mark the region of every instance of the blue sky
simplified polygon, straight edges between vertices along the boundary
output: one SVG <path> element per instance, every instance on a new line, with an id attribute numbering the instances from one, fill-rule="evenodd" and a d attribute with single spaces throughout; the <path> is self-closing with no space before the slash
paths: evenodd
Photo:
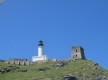
<path id="1" fill-rule="evenodd" d="M 48 56 L 50 59 L 55 58 L 60 58 L 58 59 L 65 58 L 70 58 L 71 56 L 71 47 L 74 46 L 82 46 L 85 50 L 85 54 L 87 59 L 91 59 L 107 69 L 108 69 L 108 62 L 107 64 L 108 58 L 108 8 L 108 0 L 5 0 L 4 4 L 0 4 L 0 59 L 17 58 L 27 58 L 31 60 L 32 56 L 36 56 L 37 54 L 37 45 L 39 40 L 43 40 L 45 46 L 44 47 L 44 54 Z"/>

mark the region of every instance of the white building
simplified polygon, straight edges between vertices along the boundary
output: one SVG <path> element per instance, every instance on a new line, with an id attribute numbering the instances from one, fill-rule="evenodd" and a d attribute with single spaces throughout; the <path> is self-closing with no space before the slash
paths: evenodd
<path id="1" fill-rule="evenodd" d="M 33 56 L 32 59 L 33 62 L 45 61 L 49 60 L 48 59 L 46 55 L 43 55 L 43 50 L 44 44 L 43 46 L 43 41 L 40 40 L 38 46 L 38 56 Z"/>

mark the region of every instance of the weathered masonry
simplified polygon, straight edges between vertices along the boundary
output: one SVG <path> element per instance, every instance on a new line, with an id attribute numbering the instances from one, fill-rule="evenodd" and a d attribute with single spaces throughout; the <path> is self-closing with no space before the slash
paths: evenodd
<path id="1" fill-rule="evenodd" d="M 84 49 L 82 47 L 78 46 L 74 47 L 72 47 L 72 59 L 86 59 L 84 53 Z"/>
<path id="2" fill-rule="evenodd" d="M 10 58 L 12 59 L 8 59 L 6 62 L 6 63 L 11 64 L 24 65 L 30 65 L 32 63 L 27 59 L 22 59 Z"/>
<path id="3" fill-rule="evenodd" d="M 6 60 L 0 60 L 0 62 L 4 62 Z"/>

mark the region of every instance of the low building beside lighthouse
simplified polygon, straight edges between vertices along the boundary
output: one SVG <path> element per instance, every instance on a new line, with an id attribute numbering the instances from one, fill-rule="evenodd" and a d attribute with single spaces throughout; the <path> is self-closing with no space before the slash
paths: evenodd
<path id="1" fill-rule="evenodd" d="M 32 59 L 33 62 L 41 62 L 49 60 L 48 59 L 46 55 L 43 55 L 43 50 L 44 44 L 43 46 L 43 41 L 40 40 L 38 46 L 38 56 L 33 56 Z"/>

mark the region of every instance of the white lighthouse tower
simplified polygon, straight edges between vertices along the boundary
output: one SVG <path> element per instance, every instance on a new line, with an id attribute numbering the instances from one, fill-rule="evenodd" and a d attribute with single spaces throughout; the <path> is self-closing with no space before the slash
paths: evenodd
<path id="1" fill-rule="evenodd" d="M 42 41 L 39 41 L 38 48 L 38 56 L 42 56 L 43 52 L 43 46 L 44 46 Z"/>
<path id="2" fill-rule="evenodd" d="M 47 56 L 45 55 L 43 55 L 43 50 L 44 44 L 43 46 L 43 41 L 40 40 L 38 46 L 38 56 L 33 56 L 32 59 L 33 62 L 37 62 L 42 61 L 42 62 L 47 60 Z"/>

